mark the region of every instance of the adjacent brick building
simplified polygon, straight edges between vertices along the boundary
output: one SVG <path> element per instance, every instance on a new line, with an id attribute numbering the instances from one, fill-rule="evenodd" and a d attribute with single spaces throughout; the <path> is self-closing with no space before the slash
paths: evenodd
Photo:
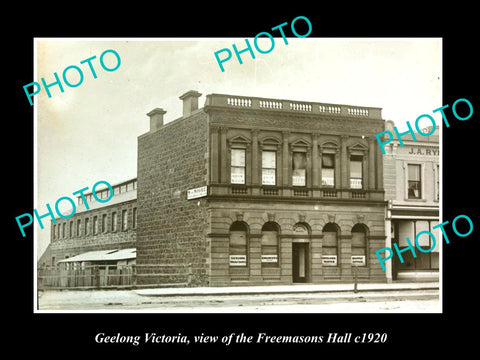
<path id="1" fill-rule="evenodd" d="M 162 123 L 165 110 L 157 108 L 150 112 L 150 131 L 138 138 L 138 193 L 137 264 L 192 264 L 192 285 L 203 286 L 313 282 L 339 282 L 352 281 L 355 266 L 362 281 L 386 281 L 386 275 L 379 265 L 374 251 L 385 246 L 385 207 L 383 181 L 383 157 L 374 136 L 385 129 L 380 109 L 376 108 L 213 94 L 207 95 L 204 108 L 198 109 L 198 92 L 190 91 L 180 97 L 183 102 L 183 117 L 166 124 Z M 147 276 L 142 281 L 153 281 Z"/>
<path id="2" fill-rule="evenodd" d="M 91 192 L 84 194 L 90 208 L 88 210 L 82 199 L 78 195 L 75 215 L 68 219 L 56 218 L 56 224 L 51 223 L 50 243 L 38 262 L 39 268 L 55 267 L 59 261 L 73 257 L 90 251 L 136 248 L 137 208 L 137 182 L 136 178 L 112 186 L 114 193 L 113 197 L 106 203 L 96 202 Z M 109 189 L 95 192 L 100 199 L 106 199 L 110 197 Z"/>
<path id="3" fill-rule="evenodd" d="M 393 243 L 397 243 L 399 249 L 404 249 L 409 246 L 406 241 L 407 236 L 415 246 L 416 235 L 422 231 L 430 231 L 435 235 L 436 245 L 432 251 L 427 253 L 416 250 L 416 259 L 409 250 L 402 253 L 403 263 L 396 254 L 391 261 L 386 262 L 386 271 L 389 279 L 398 280 L 408 279 L 420 281 L 438 279 L 440 262 L 441 231 L 432 228 L 439 223 L 440 185 L 440 169 L 439 128 L 431 136 L 416 135 L 416 142 L 409 133 L 401 137 L 402 143 L 396 138 L 385 147 L 384 168 L 385 198 L 388 202 L 388 210 L 386 222 L 387 234 L 387 246 L 392 248 Z M 419 237 L 419 245 L 425 250 L 430 249 L 433 243 L 431 238 L 425 234 Z M 388 120 L 385 124 L 385 129 L 393 132 L 394 122 Z M 433 128 L 422 129 L 422 133 L 429 134 Z"/>

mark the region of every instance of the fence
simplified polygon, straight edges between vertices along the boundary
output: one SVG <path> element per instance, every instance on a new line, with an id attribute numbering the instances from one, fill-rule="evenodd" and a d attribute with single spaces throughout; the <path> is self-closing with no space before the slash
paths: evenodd
<path id="1" fill-rule="evenodd" d="M 143 265 L 126 265 L 122 266 L 112 265 L 92 265 L 80 267 L 71 266 L 71 268 L 53 267 L 42 269 L 38 269 L 37 286 L 40 289 L 53 288 L 110 288 L 176 286 L 190 286 L 192 278 L 192 269 L 191 264 L 157 264 Z"/>

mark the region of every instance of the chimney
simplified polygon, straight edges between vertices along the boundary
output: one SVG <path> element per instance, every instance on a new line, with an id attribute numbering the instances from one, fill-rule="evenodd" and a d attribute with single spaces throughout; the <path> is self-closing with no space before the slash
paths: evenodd
<path id="1" fill-rule="evenodd" d="M 159 108 L 155 108 L 146 115 L 150 117 L 150 132 L 153 132 L 157 130 L 163 126 L 163 115 L 167 112 L 163 109 Z"/>
<path id="2" fill-rule="evenodd" d="M 394 125 L 395 125 L 394 121 L 390 120 L 386 120 L 385 123 L 385 130 L 388 131 L 392 132 L 393 134 L 394 129 Z"/>
<path id="3" fill-rule="evenodd" d="M 178 98 L 183 101 L 183 117 L 187 117 L 188 116 L 194 111 L 198 109 L 198 99 L 202 94 L 194 90 L 190 90 Z"/>

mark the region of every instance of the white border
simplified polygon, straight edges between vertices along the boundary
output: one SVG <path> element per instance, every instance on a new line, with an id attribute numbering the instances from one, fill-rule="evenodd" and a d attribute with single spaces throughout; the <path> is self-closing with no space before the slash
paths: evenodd
<path id="1" fill-rule="evenodd" d="M 33 81 L 37 82 L 37 41 L 51 40 L 58 41 L 112 41 L 134 41 L 138 42 L 145 41 L 214 41 L 232 39 L 244 39 L 240 37 L 193 38 L 161 38 L 157 37 L 147 38 L 123 37 L 124 38 L 91 38 L 75 37 L 67 38 L 45 37 L 33 38 L 34 67 L 34 77 Z M 38 247 L 37 237 L 38 229 L 35 225 L 33 230 L 34 242 L 34 271 L 33 275 L 34 279 L 34 292 L 33 297 L 34 309 L 34 313 L 140 313 L 171 313 L 172 311 L 154 311 L 145 309 L 133 310 L 112 310 L 108 309 L 96 310 L 38 310 L 37 270 L 37 255 Z M 293 41 L 299 40 L 304 41 L 337 41 L 341 40 L 350 41 L 363 41 L 367 40 L 372 41 L 423 41 L 440 40 L 440 54 L 443 55 L 443 37 L 395 38 L 377 38 L 373 37 L 351 38 L 328 38 L 308 37 L 299 39 L 290 37 L 286 38 Z M 36 176 L 38 170 L 37 163 L 37 110 L 37 101 L 34 101 L 34 204 L 34 208 L 37 208 L 37 200 L 38 190 Z M 439 212 L 440 210 L 439 223 L 443 222 L 443 163 L 442 159 L 443 151 L 443 119 L 439 126 L 440 131 L 439 147 L 441 152 L 439 161 L 440 167 L 440 189 Z M 439 300 L 441 311 L 436 313 L 443 313 L 443 257 L 440 255 L 439 284 Z M 442 74 L 440 96 L 440 106 L 443 105 L 443 56 L 440 57 L 440 66 Z M 196 313 L 195 308 L 176 311 L 172 312 L 176 313 Z M 220 306 L 216 310 L 208 311 L 199 311 L 203 313 L 222 313 Z M 276 311 L 273 313 L 295 313 L 295 311 L 289 310 L 287 311 Z M 257 313 L 267 313 L 270 311 L 259 309 Z M 443 244 L 441 244 L 439 249 L 441 254 L 443 254 Z M 338 313 L 355 313 L 357 312 L 341 311 Z M 370 312 L 360 312 L 368 314 Z M 277 35 L 273 38 L 279 38 Z"/>

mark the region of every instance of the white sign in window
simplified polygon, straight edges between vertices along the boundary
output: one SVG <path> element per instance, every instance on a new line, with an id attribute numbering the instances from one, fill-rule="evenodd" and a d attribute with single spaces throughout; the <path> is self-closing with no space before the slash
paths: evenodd
<path id="1" fill-rule="evenodd" d="M 306 153 L 298 152 L 294 152 L 292 160 L 292 186 L 306 186 Z"/>
<path id="2" fill-rule="evenodd" d="M 230 261 L 230 266 L 246 266 L 246 255 L 230 255 L 229 259 Z"/>
<path id="3" fill-rule="evenodd" d="M 337 255 L 323 255 L 322 258 L 322 265 L 325 266 L 336 266 L 337 264 Z"/>
<path id="4" fill-rule="evenodd" d="M 334 186 L 334 169 L 324 168 L 322 170 L 322 186 Z"/>
<path id="5" fill-rule="evenodd" d="M 366 265 L 365 256 L 363 255 L 352 255 L 351 258 L 351 264 L 355 266 L 364 266 Z"/>
<path id="6" fill-rule="evenodd" d="M 261 258 L 261 262 L 264 263 L 277 263 L 278 261 L 278 255 L 262 255 Z"/>
<path id="7" fill-rule="evenodd" d="M 262 174 L 262 185 L 276 185 L 276 173 L 275 169 L 263 169 Z"/>
<path id="8" fill-rule="evenodd" d="M 362 189 L 362 179 L 358 179 L 352 178 L 350 180 L 350 188 L 355 189 Z"/>
<path id="9" fill-rule="evenodd" d="M 295 186 L 305 186 L 306 184 L 305 174 L 305 170 L 296 170 L 295 169 L 294 174 L 292 177 L 292 185 Z"/>
<path id="10" fill-rule="evenodd" d="M 231 170 L 231 183 L 234 184 L 245 184 L 245 169 L 240 167 L 232 167 Z"/>

